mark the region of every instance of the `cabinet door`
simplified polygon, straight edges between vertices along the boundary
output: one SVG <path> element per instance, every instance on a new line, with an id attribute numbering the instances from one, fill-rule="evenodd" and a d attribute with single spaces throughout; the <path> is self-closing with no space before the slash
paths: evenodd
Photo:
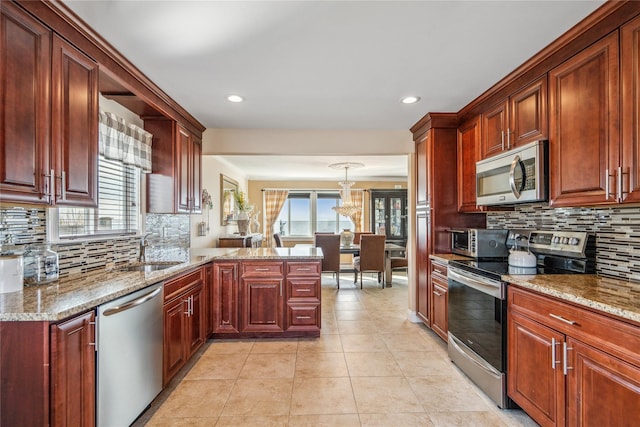
<path id="1" fill-rule="evenodd" d="M 238 293 L 239 286 L 238 279 L 238 263 L 220 263 L 216 262 L 214 265 L 212 296 L 211 305 L 213 309 L 213 323 L 212 328 L 214 333 L 239 333 L 238 304 L 239 306 Z"/>
<path id="2" fill-rule="evenodd" d="M 390 195 L 388 199 L 389 203 L 388 225 L 387 232 L 387 240 L 397 241 L 398 240 L 403 240 L 406 238 L 405 225 L 406 212 L 405 208 L 406 204 L 406 196 L 402 195 Z"/>
<path id="3" fill-rule="evenodd" d="M 205 309 L 205 337 L 208 338 L 213 331 L 214 319 L 214 308 L 213 269 L 213 264 L 210 263 L 204 267 L 204 281 L 203 288 L 204 286 Z"/>
<path id="4" fill-rule="evenodd" d="M 447 318 L 448 314 L 447 307 L 447 284 L 442 280 L 432 276 L 431 286 L 432 288 L 432 313 L 431 320 L 432 322 L 431 327 L 435 333 L 439 335 L 443 340 L 447 341 L 448 326 L 448 322 Z"/>
<path id="5" fill-rule="evenodd" d="M 640 368 L 626 363 L 616 358 L 573 339 L 569 338 L 567 342 L 568 363 L 567 380 L 567 425 L 574 426 L 631 426 L 636 424 L 640 418 Z"/>
<path id="6" fill-rule="evenodd" d="M 386 199 L 384 195 L 372 195 L 373 199 L 372 226 L 373 231 L 377 234 L 381 234 L 385 235 L 387 232 L 387 221 L 388 215 Z"/>
<path id="7" fill-rule="evenodd" d="M 55 203 L 59 205 L 97 207 L 98 170 L 98 65 L 67 42 L 56 36 L 53 40 L 52 79 L 52 147 L 55 188 Z"/>
<path id="8" fill-rule="evenodd" d="M 176 176 L 178 181 L 176 184 L 176 200 L 178 212 L 189 212 L 191 199 L 189 170 L 191 161 L 191 134 L 178 124 L 176 139 Z"/>
<path id="9" fill-rule="evenodd" d="M 192 136 L 191 155 L 191 172 L 189 175 L 191 178 L 190 188 L 191 194 L 191 213 L 200 213 L 202 210 L 202 203 L 201 190 L 202 186 L 201 179 L 201 169 L 202 147 L 201 141 Z"/>
<path id="10" fill-rule="evenodd" d="M 546 139 L 548 134 L 547 95 L 547 76 L 546 75 L 515 93 L 510 98 L 509 110 L 510 116 L 509 127 L 507 135 L 507 146 L 509 149 L 535 140 Z"/>
<path id="11" fill-rule="evenodd" d="M 426 325 L 429 325 L 429 301 L 430 299 L 428 286 L 429 282 L 429 263 L 428 259 L 429 253 L 429 241 L 428 243 L 430 220 L 430 215 L 426 212 L 418 212 L 416 219 L 416 282 L 416 313 Z"/>
<path id="12" fill-rule="evenodd" d="M 565 336 L 528 318 L 512 311 L 508 315 L 508 336 L 507 363 L 508 395 L 529 415 L 538 423 L 543 426 L 565 426 L 565 379 L 562 367 L 562 346 Z"/>
<path id="13" fill-rule="evenodd" d="M 428 197 L 428 164 L 427 166 L 428 158 L 428 143 L 429 135 L 427 132 L 420 140 L 416 141 L 416 207 L 423 207 L 427 206 L 429 202 Z"/>
<path id="14" fill-rule="evenodd" d="M 621 28 L 621 41 L 622 105 L 622 157 L 621 161 L 622 185 L 622 195 L 624 203 L 635 203 L 640 202 L 640 71 L 640 17 L 638 17 Z"/>
<path id="15" fill-rule="evenodd" d="M 170 380 L 180 369 L 186 362 L 187 358 L 185 342 L 186 326 L 186 318 L 187 304 L 182 298 L 178 298 L 169 303 L 164 305 L 164 334 L 163 377 L 163 384 L 166 385 Z"/>
<path id="16" fill-rule="evenodd" d="M 49 180 L 45 177 L 49 172 L 50 118 L 50 89 L 51 31 L 9 2 L 2 1 L 0 5 L 0 116 L 0 153 L 0 201 L 48 203 L 50 199 L 45 195 L 48 191 Z"/>
<path id="17" fill-rule="evenodd" d="M 191 357 L 200 347 L 205 341 L 205 330 L 206 326 L 205 321 L 205 304 L 204 289 L 202 286 L 198 286 L 187 294 L 189 308 L 187 318 L 187 331 L 186 335 L 188 339 L 186 343 L 187 347 L 187 359 Z"/>
<path id="18" fill-rule="evenodd" d="M 95 315 L 92 311 L 51 327 L 51 386 L 52 390 L 51 403 L 52 426 L 93 426 L 95 422 L 95 332 Z"/>
<path id="19" fill-rule="evenodd" d="M 242 326 L 241 332 L 281 332 L 284 330 L 283 323 L 283 278 L 278 279 L 253 277 L 242 278 Z"/>
<path id="20" fill-rule="evenodd" d="M 506 141 L 507 137 L 508 117 L 508 101 L 506 99 L 482 114 L 482 120 L 481 159 L 483 159 L 498 154 L 507 149 Z"/>
<path id="21" fill-rule="evenodd" d="M 476 203 L 476 170 L 475 165 L 478 159 L 480 135 L 480 117 L 476 117 L 460 126 L 458 130 L 457 139 L 457 151 L 458 201 L 458 212 L 479 212 L 480 210 Z"/>
<path id="22" fill-rule="evenodd" d="M 549 75 L 550 135 L 550 205 L 555 207 L 615 203 L 615 172 L 619 163 L 619 94 L 618 33 L 614 32 L 576 55 L 551 71 Z"/>

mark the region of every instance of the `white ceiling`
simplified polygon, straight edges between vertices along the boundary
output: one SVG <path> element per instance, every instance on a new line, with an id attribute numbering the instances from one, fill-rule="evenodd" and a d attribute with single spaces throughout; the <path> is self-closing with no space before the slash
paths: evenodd
<path id="1" fill-rule="evenodd" d="M 601 5 L 603 1 L 245 1 L 65 1 L 66 4 L 166 92 L 208 128 L 407 130 L 429 111 L 457 111 Z M 399 99 L 408 94 L 420 96 L 422 101 L 413 105 L 400 104 Z M 247 99 L 241 105 L 226 101 L 228 94 L 239 94 Z M 296 164 L 311 159 L 296 157 Z"/>

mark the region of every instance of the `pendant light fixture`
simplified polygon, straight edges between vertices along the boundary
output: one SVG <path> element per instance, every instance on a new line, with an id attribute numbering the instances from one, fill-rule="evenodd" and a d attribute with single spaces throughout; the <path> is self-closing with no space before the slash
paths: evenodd
<path id="1" fill-rule="evenodd" d="M 349 181 L 348 176 L 348 170 L 351 168 L 359 168 L 364 167 L 364 163 L 352 162 L 343 162 L 331 164 L 328 166 L 333 169 L 345 169 L 345 180 L 338 183 L 342 188 L 341 192 L 342 206 L 331 208 L 345 217 L 349 217 L 360 212 L 361 208 L 354 203 L 351 196 L 351 188 L 354 183 L 353 181 Z"/>

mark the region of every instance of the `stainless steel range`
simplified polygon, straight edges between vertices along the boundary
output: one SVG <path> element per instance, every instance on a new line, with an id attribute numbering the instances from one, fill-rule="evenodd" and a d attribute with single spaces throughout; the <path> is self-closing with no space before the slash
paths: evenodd
<path id="1" fill-rule="evenodd" d="M 534 268 L 510 267 L 507 258 L 488 259 L 476 258 L 450 262 L 448 269 L 448 353 L 451 360 L 501 408 L 509 408 L 517 406 L 506 396 L 507 356 L 507 316 L 506 283 L 500 278 L 504 275 L 529 274 L 576 274 L 593 273 L 595 269 L 595 237 L 585 232 L 513 230 L 508 233 L 504 244 L 510 248 L 516 245 L 530 250 L 535 256 L 537 264 Z"/>

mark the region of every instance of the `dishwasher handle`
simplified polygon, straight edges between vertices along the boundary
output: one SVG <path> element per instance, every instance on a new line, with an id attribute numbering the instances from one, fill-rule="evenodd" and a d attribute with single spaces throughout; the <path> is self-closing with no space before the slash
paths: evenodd
<path id="1" fill-rule="evenodd" d="M 158 287 L 158 288 L 148 294 L 144 295 L 137 299 L 126 303 L 122 305 L 111 308 L 104 311 L 103 316 L 109 316 L 130 309 L 143 304 L 148 301 L 152 299 L 162 291 L 162 287 Z"/>

